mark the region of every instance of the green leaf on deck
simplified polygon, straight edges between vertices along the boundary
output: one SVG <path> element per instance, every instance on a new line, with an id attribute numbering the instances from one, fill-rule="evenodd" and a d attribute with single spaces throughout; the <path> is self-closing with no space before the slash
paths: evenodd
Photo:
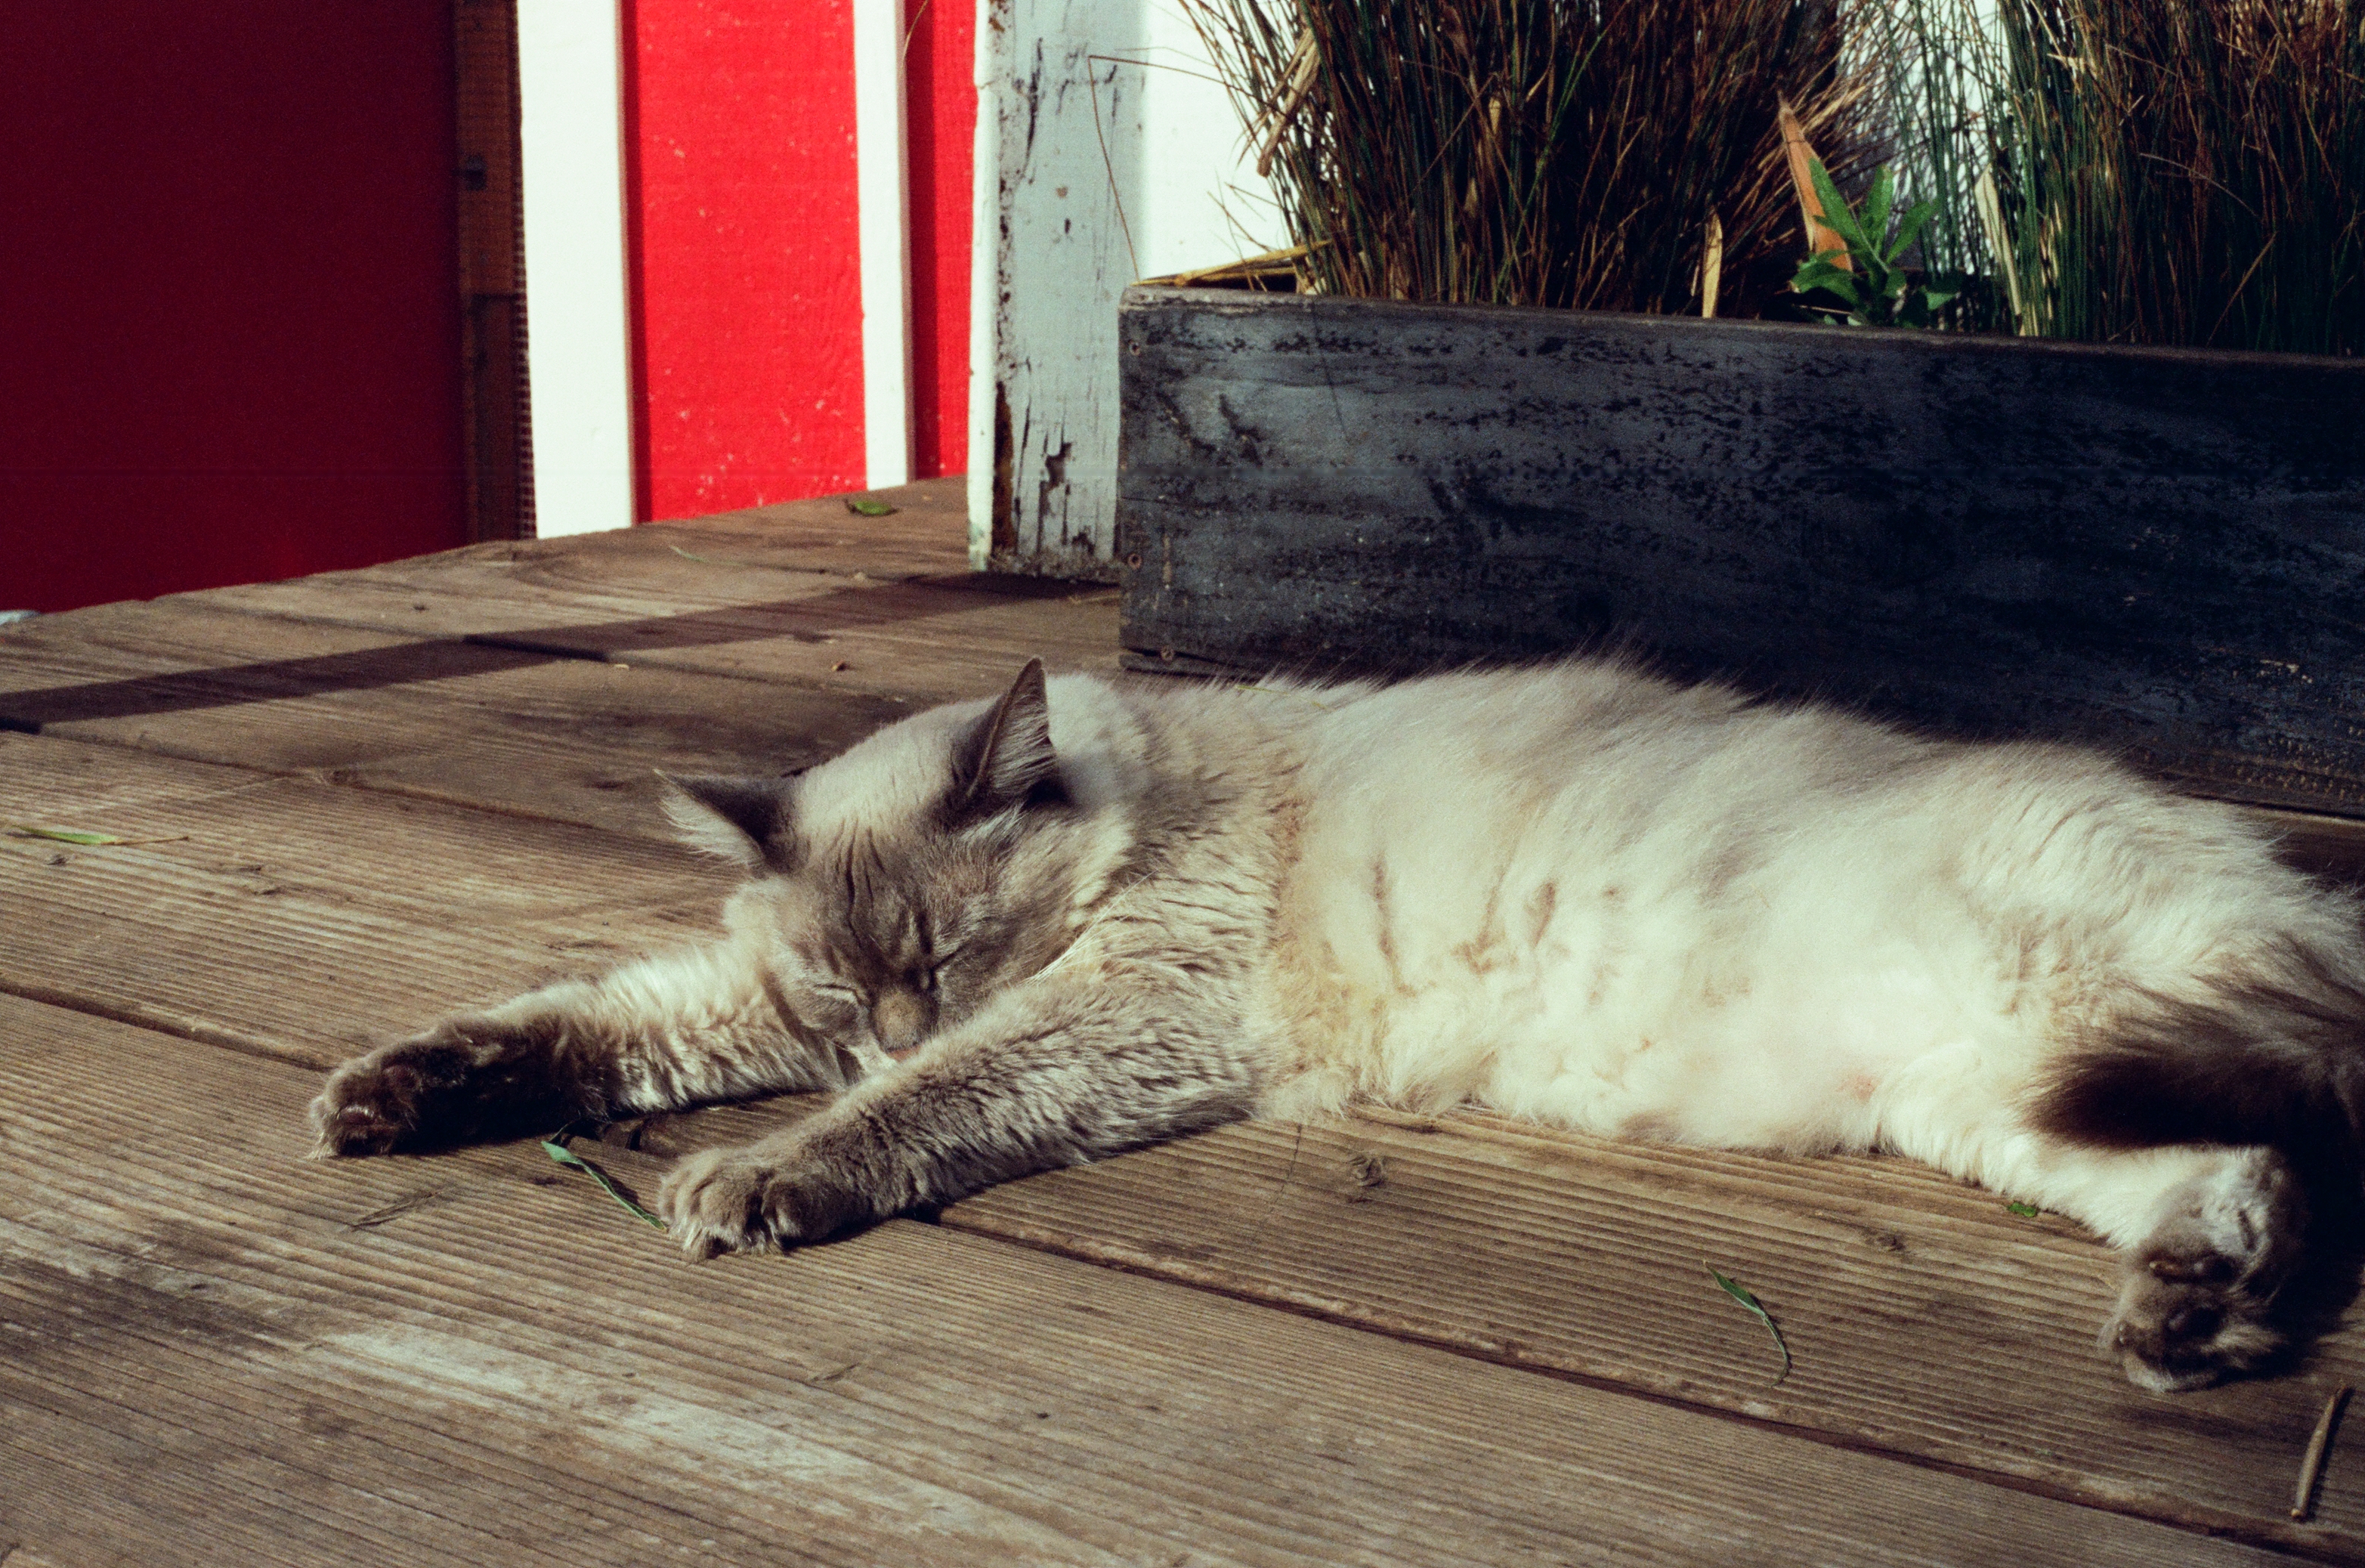
<path id="1" fill-rule="evenodd" d="M 10 835 L 89 846 L 145 845 L 184 841 L 187 834 L 144 838 L 129 838 L 100 832 L 44 827 L 10 823 L 6 826 Z"/>
<path id="2" fill-rule="evenodd" d="M 542 1148 L 556 1162 L 587 1174 L 615 1202 L 642 1221 L 662 1231 L 666 1228 L 664 1222 L 628 1197 L 602 1170 L 575 1155 L 555 1138 L 540 1139 Z"/>
<path id="3" fill-rule="evenodd" d="M 2006 1204 L 2009 1212 L 2022 1218 L 2035 1218 L 2042 1211 L 2035 1205 L 2015 1201 Z"/>
<path id="4" fill-rule="evenodd" d="M 677 545 L 668 545 L 671 551 L 681 557 L 701 564 L 716 564 L 728 565 L 734 563 L 719 558 L 697 554 Z"/>
<path id="5" fill-rule="evenodd" d="M 864 517 L 881 517 L 893 514 L 897 510 L 893 505 L 872 498 L 848 498 L 846 503 L 848 510 Z"/>
<path id="6" fill-rule="evenodd" d="M 1782 1370 L 1774 1381 L 1777 1385 L 1786 1379 L 1792 1368 L 1792 1360 L 1782 1333 L 1769 1314 L 1750 1291 L 1704 1261 L 1704 1266 L 1722 1291 L 1763 1323 L 1772 1337 L 1782 1360 Z"/>

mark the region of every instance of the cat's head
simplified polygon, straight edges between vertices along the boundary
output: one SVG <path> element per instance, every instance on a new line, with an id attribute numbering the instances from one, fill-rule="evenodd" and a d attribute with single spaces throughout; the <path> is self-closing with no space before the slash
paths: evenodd
<path id="1" fill-rule="evenodd" d="M 667 778 L 666 809 L 687 843 L 745 867 L 752 877 L 729 911 L 733 928 L 758 942 L 773 980 L 801 1023 L 838 1043 L 902 1054 L 1053 960 L 1073 937 L 1079 896 L 1106 858 L 1111 825 L 1078 794 L 1079 777 L 1053 748 L 1050 708 L 1041 662 L 1032 660 L 998 700 L 933 710 L 891 726 L 832 760 L 794 778 Z"/>

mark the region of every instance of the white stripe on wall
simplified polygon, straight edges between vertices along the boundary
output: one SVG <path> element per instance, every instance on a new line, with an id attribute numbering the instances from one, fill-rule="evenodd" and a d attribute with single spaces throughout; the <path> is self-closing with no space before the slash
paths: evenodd
<path id="1" fill-rule="evenodd" d="M 902 5 L 900 0 L 857 0 L 854 6 L 854 50 L 867 485 L 874 489 L 910 482 L 913 464 L 910 340 L 910 285 Z"/>
<path id="2" fill-rule="evenodd" d="M 618 8 L 614 0 L 518 0 L 518 25 L 530 386 L 536 532 L 544 537 L 627 527 L 634 519 Z"/>
<path id="3" fill-rule="evenodd" d="M 973 569 L 985 570 L 990 555 L 995 453 L 994 413 L 1000 250 L 998 243 L 1002 73 L 996 38 L 1005 18 L 990 9 L 993 0 L 977 0 L 978 17 L 974 34 L 973 84 L 979 92 L 973 152 L 967 507 L 970 558 Z"/>

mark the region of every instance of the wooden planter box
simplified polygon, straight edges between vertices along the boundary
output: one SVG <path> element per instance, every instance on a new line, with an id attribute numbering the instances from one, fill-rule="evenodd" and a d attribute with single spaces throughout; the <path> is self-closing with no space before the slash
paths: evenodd
<path id="1" fill-rule="evenodd" d="M 2228 798 L 2365 816 L 2365 361 L 2070 344 L 2028 340 L 1136 287 L 1123 301 L 1118 547 L 1129 665 L 1187 673 L 1393 671 L 1630 644 L 1681 675 L 1726 678 L 1762 692 L 1832 697 L 1939 734 L 2063 737 L 2119 747 L 2151 769 Z"/>

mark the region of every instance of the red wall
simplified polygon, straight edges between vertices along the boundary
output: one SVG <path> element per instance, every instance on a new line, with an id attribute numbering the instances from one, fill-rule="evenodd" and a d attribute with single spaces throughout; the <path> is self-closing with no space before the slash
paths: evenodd
<path id="1" fill-rule="evenodd" d="M 667 520 L 863 487 L 865 477 L 851 0 L 625 0 L 627 208 L 632 257 L 641 516 Z M 974 0 L 906 0 L 917 473 L 958 472 L 965 459 Z"/>
<path id="2" fill-rule="evenodd" d="M 372 563 L 462 543 L 465 529 L 460 454 L 453 19 L 450 0 L 244 1 L 233 7 L 116 0 L 0 6 L 0 609 L 49 609 Z"/>
<path id="3" fill-rule="evenodd" d="M 906 0 L 907 28 L 913 36 L 906 53 L 907 145 L 911 195 L 915 477 L 964 472 L 967 461 L 973 148 L 978 97 L 973 84 L 975 0 Z"/>

